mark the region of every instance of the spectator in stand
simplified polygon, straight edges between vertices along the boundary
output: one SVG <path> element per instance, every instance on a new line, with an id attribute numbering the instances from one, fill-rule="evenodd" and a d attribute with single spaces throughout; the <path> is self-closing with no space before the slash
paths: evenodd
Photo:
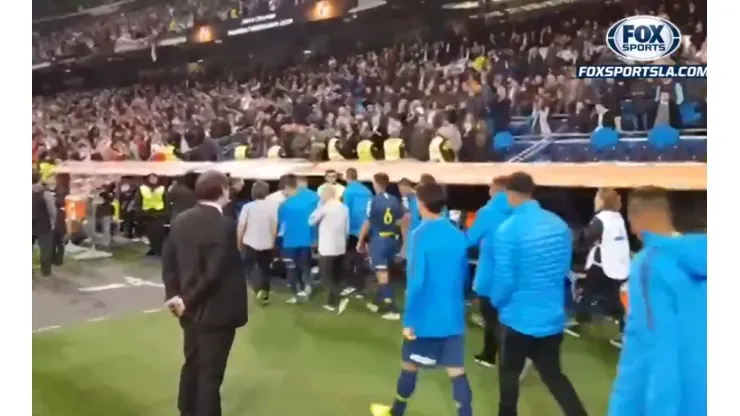
<path id="1" fill-rule="evenodd" d="M 573 65 L 608 61 L 612 55 L 602 44 L 607 25 L 624 16 L 623 8 L 599 3 L 574 7 L 526 19 L 516 25 L 498 24 L 494 33 L 484 26 L 487 38 L 477 38 L 471 27 L 470 39 L 449 33 L 442 41 L 407 42 L 384 48 L 383 53 L 358 53 L 324 59 L 310 59 L 267 77 L 246 74 L 243 82 L 210 80 L 205 73 L 198 82 L 188 81 L 182 84 L 140 85 L 35 97 L 33 103 L 35 154 L 49 150 L 59 159 L 89 160 L 158 159 L 162 149 L 170 149 L 174 157 L 187 160 L 215 161 L 235 153 L 235 147 L 244 146 L 244 157 L 303 157 L 315 160 L 326 157 L 327 142 L 335 138 L 341 158 L 358 158 L 357 146 L 370 142 L 369 159 L 383 159 L 383 142 L 392 136 L 402 139 L 408 157 L 428 161 L 430 142 L 440 133 L 462 160 L 488 160 L 493 136 L 508 129 L 513 135 L 590 132 L 599 125 L 648 130 L 655 122 L 681 126 L 680 106 L 695 103 L 706 119 L 705 83 L 643 80 L 620 82 L 574 79 Z M 703 18 L 684 17 L 692 7 L 663 7 L 671 19 L 692 24 L 689 37 L 675 59 L 687 62 L 706 62 L 706 41 Z M 156 31 L 157 12 L 146 13 L 146 9 L 116 15 L 127 27 L 110 33 L 127 33 L 134 38 Z M 172 21 L 181 15 L 204 16 L 234 3 L 180 1 L 164 13 Z M 651 1 L 641 7 L 641 13 L 660 12 L 658 5 Z M 95 27 L 107 30 L 108 21 L 102 16 Z M 526 121 L 511 122 L 511 116 L 526 117 Z M 582 16 L 599 16 L 602 21 L 590 21 Z M 567 120 L 560 124 L 558 114 L 567 114 Z M 632 108 L 622 114 L 622 105 Z M 606 111 L 596 111 L 600 103 Z"/>

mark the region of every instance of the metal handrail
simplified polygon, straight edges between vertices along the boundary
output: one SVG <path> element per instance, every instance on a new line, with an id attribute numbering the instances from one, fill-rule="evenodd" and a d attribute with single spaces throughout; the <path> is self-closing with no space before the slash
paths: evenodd
<path id="1" fill-rule="evenodd" d="M 562 133 L 536 134 L 514 136 L 515 140 L 542 139 L 547 137 L 556 139 L 561 137 L 574 138 L 590 138 L 593 132 L 589 133 Z M 704 139 L 706 139 L 707 129 L 694 128 L 690 129 L 679 130 L 680 137 L 689 137 L 698 136 L 704 133 Z M 650 133 L 647 131 L 635 131 L 633 132 L 619 132 L 620 136 L 646 136 Z"/>
<path id="2" fill-rule="evenodd" d="M 547 115 L 548 119 L 566 119 L 570 116 L 568 114 L 560 113 L 556 114 L 551 114 Z M 531 115 L 529 116 L 513 116 L 511 117 L 511 121 L 515 121 L 519 122 L 524 121 L 531 119 Z"/>
<path id="3" fill-rule="evenodd" d="M 555 142 L 558 144 L 586 144 L 590 143 L 590 139 L 565 139 Z M 634 138 L 620 138 L 620 142 L 634 143 L 647 142 L 649 138 L 645 137 L 636 137 Z M 679 137 L 679 141 L 705 141 L 707 140 L 706 136 L 686 136 L 682 137 Z M 538 143 L 537 141 L 532 143 Z"/>

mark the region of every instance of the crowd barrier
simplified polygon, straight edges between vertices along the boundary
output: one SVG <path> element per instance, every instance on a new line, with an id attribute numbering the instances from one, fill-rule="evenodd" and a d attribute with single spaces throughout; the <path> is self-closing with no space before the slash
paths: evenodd
<path id="1" fill-rule="evenodd" d="M 453 185 L 487 185 L 495 177 L 521 171 L 531 174 L 540 186 L 597 188 L 601 187 L 632 188 L 652 185 L 674 190 L 707 190 L 707 163 L 633 163 L 611 162 L 585 163 L 434 163 L 404 160 L 368 162 L 344 161 L 315 163 L 302 160 L 265 160 L 210 162 L 147 162 L 135 161 L 113 162 L 66 162 L 57 168 L 57 172 L 87 176 L 144 176 L 152 173 L 161 176 L 178 176 L 190 171 L 201 171 L 216 169 L 235 177 L 246 179 L 276 180 L 284 174 L 292 173 L 301 176 L 323 176 L 328 169 L 342 172 L 351 167 L 357 169 L 361 180 L 370 181 L 375 173 L 385 172 L 393 182 L 406 177 L 416 182 L 423 173 L 431 174 L 441 183 Z"/>

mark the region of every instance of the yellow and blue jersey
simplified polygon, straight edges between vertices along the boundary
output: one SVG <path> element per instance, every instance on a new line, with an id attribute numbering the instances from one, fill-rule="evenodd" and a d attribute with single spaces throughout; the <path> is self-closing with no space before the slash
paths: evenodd
<path id="1" fill-rule="evenodd" d="M 398 198 L 385 192 L 383 192 L 374 196 L 367 205 L 367 218 L 370 224 L 370 236 L 371 240 L 376 237 L 391 238 L 397 238 L 400 233 L 400 228 L 397 221 L 401 220 L 405 212 Z"/>

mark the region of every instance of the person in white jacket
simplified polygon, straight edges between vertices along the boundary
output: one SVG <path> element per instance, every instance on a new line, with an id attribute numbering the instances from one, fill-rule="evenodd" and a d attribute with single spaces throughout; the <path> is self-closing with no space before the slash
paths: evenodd
<path id="1" fill-rule="evenodd" d="M 595 208 L 596 214 L 582 235 L 582 243 L 590 248 L 586 263 L 586 275 L 583 285 L 583 295 L 577 309 L 575 325 L 571 326 L 566 332 L 579 338 L 581 326 L 590 320 L 593 307 L 600 304 L 604 315 L 612 316 L 618 320 L 621 334 L 624 326 L 624 316 L 625 312 L 620 297 L 620 291 L 629 274 L 631 252 L 625 220 L 620 212 L 622 205 L 620 196 L 613 188 L 603 188 L 598 190 L 595 199 Z M 621 337 L 610 341 L 613 345 L 621 347 Z"/>
<path id="2" fill-rule="evenodd" d="M 319 205 L 309 218 L 309 225 L 313 226 L 318 225 L 318 238 L 319 272 L 329 289 L 329 294 L 324 309 L 341 314 L 347 308 L 348 298 L 340 299 L 341 289 L 340 285 L 349 232 L 349 211 L 347 206 L 338 200 L 336 193 L 336 188 L 332 186 L 325 186 L 320 194 L 321 200 Z"/>

